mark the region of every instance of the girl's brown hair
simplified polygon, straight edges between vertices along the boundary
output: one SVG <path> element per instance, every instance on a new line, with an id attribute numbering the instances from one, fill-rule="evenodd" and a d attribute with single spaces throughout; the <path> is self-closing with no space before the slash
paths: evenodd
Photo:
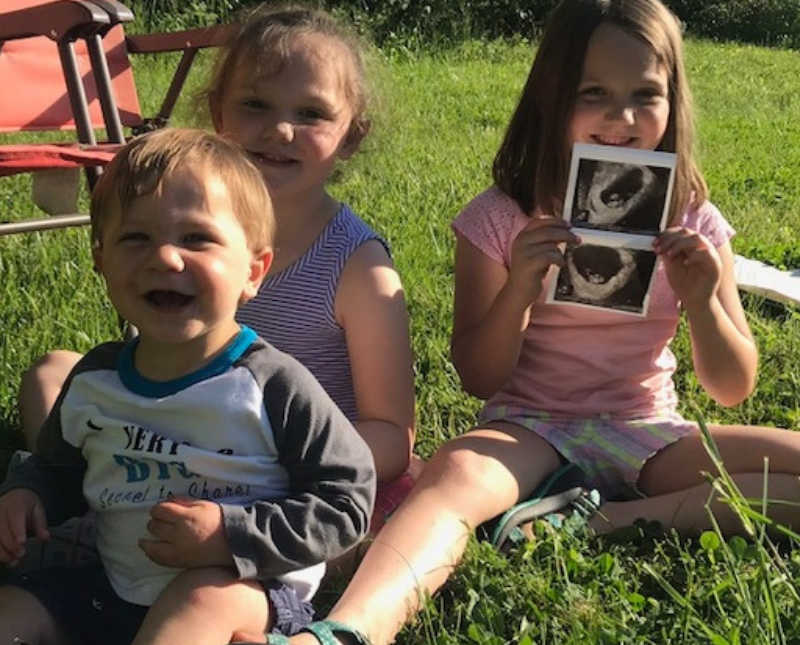
<path id="1" fill-rule="evenodd" d="M 252 65 L 254 75 L 278 72 L 289 57 L 291 44 L 296 38 L 306 35 L 322 35 L 341 45 L 350 63 L 345 90 L 353 115 L 348 136 L 359 142 L 369 130 L 370 122 L 367 114 L 368 98 L 364 55 L 365 47 L 359 37 L 324 11 L 299 5 L 275 5 L 265 3 L 244 14 L 238 29 L 233 29 L 226 45 L 222 47 L 207 87 L 200 94 L 207 100 L 213 114 L 220 104 L 235 70 L 240 63 Z"/>
<path id="2" fill-rule="evenodd" d="M 493 177 L 497 186 L 516 201 L 524 212 L 531 214 L 537 207 L 548 213 L 559 213 L 566 188 L 570 152 L 564 141 L 575 102 L 588 43 L 595 29 L 602 23 L 613 24 L 648 44 L 668 73 L 670 113 L 665 133 L 657 149 L 677 153 L 677 164 L 669 216 L 669 223 L 676 223 L 690 203 L 699 204 L 707 198 L 707 187 L 693 157 L 693 123 L 692 102 L 683 62 L 681 30 L 678 20 L 659 0 L 562 0 L 551 15 L 520 99 L 493 164 Z"/>

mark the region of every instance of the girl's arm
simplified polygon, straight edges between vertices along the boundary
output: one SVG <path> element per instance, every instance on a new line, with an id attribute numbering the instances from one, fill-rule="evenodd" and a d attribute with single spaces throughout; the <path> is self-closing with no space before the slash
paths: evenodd
<path id="1" fill-rule="evenodd" d="M 351 366 L 358 416 L 355 426 L 372 451 L 379 482 L 390 481 L 401 475 L 408 466 L 414 439 L 414 387 L 408 316 L 402 284 L 384 247 L 377 240 L 363 243 L 349 258 L 341 276 L 335 303 L 337 321 L 344 328 Z"/>
<path id="2" fill-rule="evenodd" d="M 466 391 L 483 399 L 489 398 L 507 382 L 517 363 L 525 332 L 530 320 L 532 305 L 541 292 L 544 277 L 551 264 L 563 265 L 563 255 L 557 245 L 566 242 L 577 242 L 578 238 L 569 232 L 567 225 L 563 220 L 550 217 L 532 217 L 530 223 L 522 230 L 513 243 L 510 269 L 493 260 L 461 235 L 457 234 L 455 277 L 454 321 L 451 345 L 453 361 Z"/>
<path id="3" fill-rule="evenodd" d="M 722 405 L 733 406 L 745 399 L 755 387 L 758 354 L 741 305 L 735 280 L 733 252 L 728 242 L 715 249 L 709 240 L 699 233 L 685 229 L 670 229 L 662 235 L 657 248 L 664 258 L 670 283 L 683 304 L 689 321 L 694 367 L 700 382 L 709 395 Z"/>
<path id="4" fill-rule="evenodd" d="M 454 319 L 451 343 L 451 352 L 454 365 L 460 377 L 464 391 L 486 400 L 507 381 L 517 363 L 525 330 L 530 319 L 530 301 L 508 288 L 508 272 L 505 267 L 490 258 L 460 234 L 457 234 L 455 261 Z"/>

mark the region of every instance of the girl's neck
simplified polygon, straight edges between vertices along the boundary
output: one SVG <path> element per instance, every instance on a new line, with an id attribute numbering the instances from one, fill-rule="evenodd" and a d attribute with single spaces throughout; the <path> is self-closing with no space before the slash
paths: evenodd
<path id="1" fill-rule="evenodd" d="M 274 200 L 273 205 L 276 221 L 275 258 L 268 275 L 275 275 L 291 264 L 306 252 L 337 212 L 340 204 L 323 190 L 322 193 L 299 200 L 295 199 Z"/>

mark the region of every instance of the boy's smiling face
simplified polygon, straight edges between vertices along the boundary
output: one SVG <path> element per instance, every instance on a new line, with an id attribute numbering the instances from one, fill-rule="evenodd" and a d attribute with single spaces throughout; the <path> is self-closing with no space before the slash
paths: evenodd
<path id="1" fill-rule="evenodd" d="M 249 247 L 244 230 L 235 213 L 227 187 L 217 175 L 201 165 L 179 169 L 164 177 L 156 190 L 135 199 L 125 213 L 109 213 L 95 255 L 96 264 L 105 278 L 110 298 L 118 312 L 140 330 L 138 353 L 147 351 L 197 353 L 200 363 L 224 347 L 239 329 L 234 317 L 237 306 L 255 295 L 271 261 L 271 250 L 254 252 Z"/>

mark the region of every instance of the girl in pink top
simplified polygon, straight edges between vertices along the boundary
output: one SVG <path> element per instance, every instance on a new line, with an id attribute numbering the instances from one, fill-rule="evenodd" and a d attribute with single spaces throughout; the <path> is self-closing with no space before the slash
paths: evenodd
<path id="1" fill-rule="evenodd" d="M 495 186 L 473 200 L 456 220 L 455 298 L 452 355 L 466 391 L 488 400 L 476 428 L 442 446 L 425 468 L 414 490 L 378 536 L 330 617 L 365 633 L 375 643 L 388 643 L 422 597 L 440 587 L 457 563 L 472 529 L 525 499 L 566 462 L 577 463 L 608 501 L 589 522 L 600 533 L 642 517 L 689 532 L 710 525 L 704 506 L 710 491 L 700 471 L 714 472 L 696 425 L 679 416 L 671 377 L 676 363 L 668 348 L 682 309 L 688 318 L 696 376 L 708 393 L 722 405 L 734 406 L 751 394 L 756 378 L 757 352 L 741 307 L 733 274 L 732 229 L 707 199 L 707 187 L 694 162 L 691 103 L 684 70 L 679 23 L 659 0 L 563 0 L 553 14 L 494 165 Z M 564 265 L 563 244 L 581 244 L 560 216 L 573 143 L 579 142 L 675 152 L 678 160 L 667 228 L 653 245 L 659 261 L 647 317 L 543 303 L 549 267 Z M 780 499 L 800 500 L 800 434 L 772 428 L 714 426 L 710 427 L 726 465 L 747 497 L 761 497 L 763 458 L 770 458 L 769 496 Z M 723 530 L 740 529 L 728 507 L 715 503 L 712 507 Z M 796 526 L 797 511 L 785 505 L 770 508 L 774 520 Z M 291 642 L 312 643 L 302 634 Z"/>

